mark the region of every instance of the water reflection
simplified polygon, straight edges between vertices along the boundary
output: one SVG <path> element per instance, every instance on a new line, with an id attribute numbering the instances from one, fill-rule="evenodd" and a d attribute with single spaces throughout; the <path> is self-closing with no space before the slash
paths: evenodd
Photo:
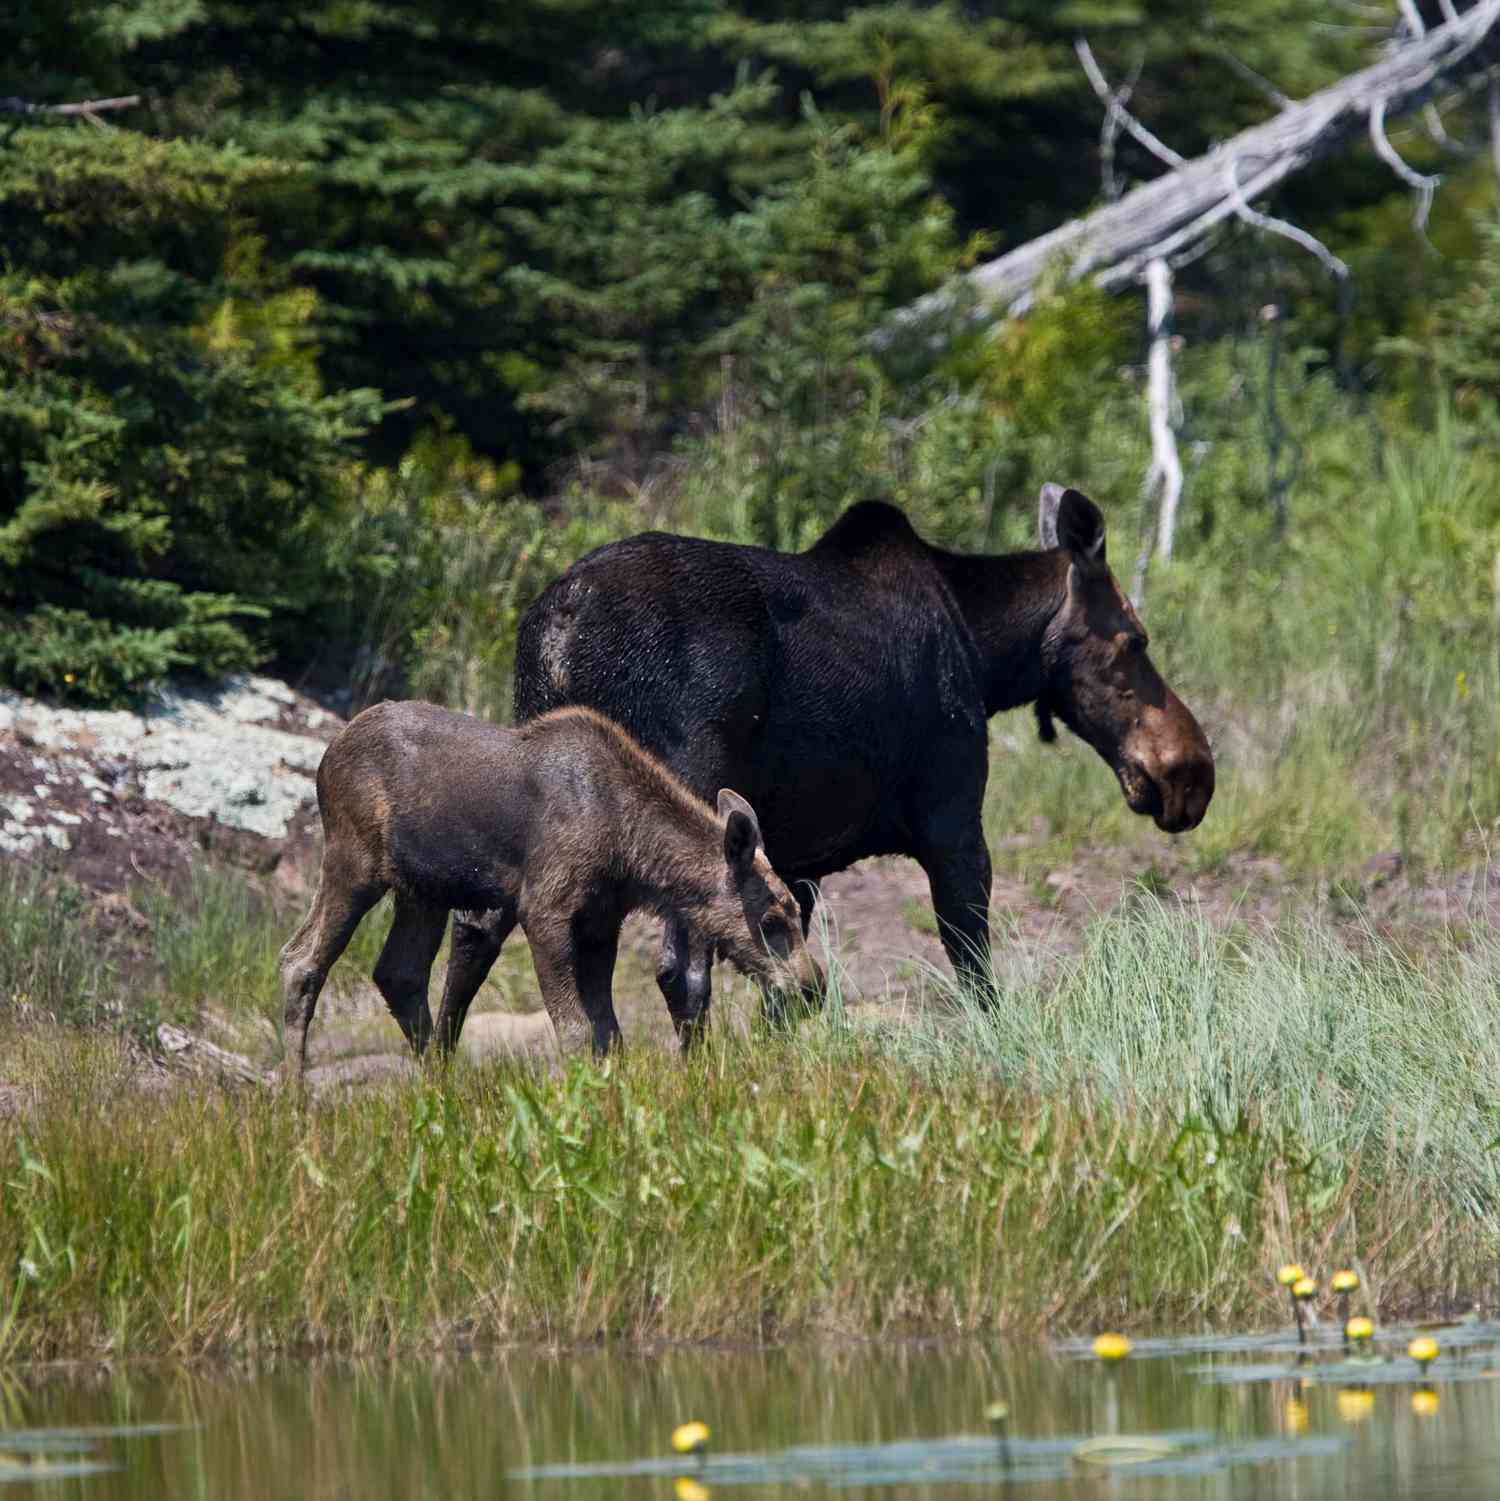
<path id="1" fill-rule="evenodd" d="M 817 1350 L 673 1350 L 653 1354 L 604 1351 L 290 1365 L 268 1372 L 127 1370 L 0 1378 L 0 1430 L 110 1429 L 57 1460 L 119 1466 L 107 1472 L 50 1480 L 44 1492 L 14 1470 L 28 1461 L 0 1435 L 0 1482 L 7 1495 L 75 1496 L 96 1501 L 156 1498 L 498 1497 L 542 1501 L 613 1497 L 700 1500 L 732 1491 L 715 1483 L 715 1468 L 736 1455 L 858 1446 L 862 1462 L 793 1483 L 752 1476 L 733 1496 L 953 1497 L 954 1464 L 974 1462 L 967 1492 L 1023 1492 L 1008 1480 L 1052 1453 L 1051 1470 L 1023 1486 L 1026 1497 L 1163 1496 L 1298 1501 L 1323 1496 L 1457 1498 L 1490 1496 L 1500 1467 L 1500 1380 L 1323 1383 L 1284 1365 L 1260 1381 L 1205 1381 L 1203 1351 L 1108 1366 L 1032 1346 L 880 1344 Z M 607 1478 L 510 1478 L 515 1471 L 650 1458 L 666 1462 L 659 1471 Z M 670 1452 L 669 1437 L 678 1423 L 708 1421 L 713 1441 L 703 1466 Z M 892 1484 L 887 1459 L 900 1452 L 933 1466 Z M 1080 1438 L 1108 1438 L 1088 1458 L 1072 1454 Z M 1003 1433 L 985 1415 L 1004 1404 Z M 1250 1356 L 1219 1356 L 1219 1365 L 1251 1363 Z M 178 1424 L 173 1431 L 141 1431 L 140 1424 Z"/>

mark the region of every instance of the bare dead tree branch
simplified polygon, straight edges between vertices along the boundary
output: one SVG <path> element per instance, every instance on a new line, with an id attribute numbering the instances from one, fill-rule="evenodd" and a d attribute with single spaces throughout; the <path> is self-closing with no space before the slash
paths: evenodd
<path id="1" fill-rule="evenodd" d="M 1453 139 L 1449 134 L 1442 118 L 1441 112 L 1436 104 L 1427 104 L 1423 110 L 1423 118 L 1429 138 L 1442 149 L 1450 154 L 1462 156 L 1469 154 L 1463 144 Z"/>
<path id="2" fill-rule="evenodd" d="M 1232 158 L 1226 165 L 1229 191 L 1235 200 L 1238 216 L 1252 226 L 1287 239 L 1315 256 L 1329 273 L 1340 281 L 1347 280 L 1350 274 L 1348 265 L 1326 247 L 1313 235 L 1288 221 L 1255 210 L 1244 198 L 1238 182 L 1237 162 Z"/>
<path id="3" fill-rule="evenodd" d="M 1491 136 L 1491 146 L 1492 160 L 1498 183 L 1500 183 L 1500 75 L 1491 75 L 1488 87 L 1488 113 Z"/>
<path id="4" fill-rule="evenodd" d="M 1422 39 L 1426 34 L 1426 28 L 1415 0 L 1398 0 L 1398 9 L 1410 36 L 1416 39 Z"/>
<path id="5" fill-rule="evenodd" d="M 1391 144 L 1384 128 L 1385 100 L 1378 97 L 1371 102 L 1369 112 L 1369 128 L 1372 144 L 1376 152 L 1399 178 L 1413 188 L 1415 199 L 1413 214 L 1413 226 L 1420 232 L 1425 230 L 1436 188 L 1441 182 L 1441 176 L 1419 173 L 1408 165 Z"/>
<path id="6" fill-rule="evenodd" d="M 1123 190 L 1115 172 L 1115 146 L 1125 106 L 1132 94 L 1143 64 L 1139 60 L 1124 83 L 1111 94 L 1109 107 L 1101 124 L 1100 141 L 1101 184 L 1107 203 L 1117 201 Z"/>
<path id="7" fill-rule="evenodd" d="M 0 99 L 0 115 L 83 115 L 90 118 L 107 110 L 126 109 L 141 102 L 140 94 L 122 94 L 118 99 L 84 99 L 75 104 L 33 104 L 29 99 L 17 99 L 13 94 L 7 99 Z"/>
<path id="8" fill-rule="evenodd" d="M 1292 105 L 1295 101 L 1279 89 L 1268 79 L 1227 51 L 1221 51 L 1216 54 L 1236 75 L 1253 86 L 1280 109 L 1284 109 Z"/>
<path id="9" fill-rule="evenodd" d="M 1079 38 L 1075 43 L 1075 51 L 1096 94 L 1106 105 L 1112 118 L 1157 158 L 1173 168 L 1184 166 L 1186 159 L 1165 144 L 1124 108 L 1123 100 L 1109 87 L 1087 41 Z"/>
<path id="10" fill-rule="evenodd" d="M 1373 113 L 1383 132 L 1386 121 L 1421 109 L 1439 91 L 1455 87 L 1465 72 L 1494 59 L 1475 56 L 1500 25 L 1500 0 L 1481 0 L 1417 40 L 1398 45 L 1379 61 L 1298 102 L 1161 177 L 1135 187 L 1118 199 L 974 269 L 967 276 L 900 311 L 871 337 L 878 349 L 908 338 L 945 340 L 949 318 L 977 303 L 1002 316 L 1026 296 L 1045 269 L 1060 264 L 1069 280 L 1089 279 L 1109 291 L 1136 284 L 1150 259 L 1175 259 L 1195 247 L 1222 222 L 1239 214 L 1239 200 L 1252 204 L 1296 172 L 1341 148 L 1369 128 Z M 1225 163 L 1235 161 L 1238 196 L 1231 189 Z"/>
<path id="11" fill-rule="evenodd" d="M 1237 159 L 1231 157 L 1225 165 L 1230 195 L 1238 217 L 1251 226 L 1286 238 L 1316 256 L 1328 271 L 1340 280 L 1348 279 L 1348 266 L 1312 235 L 1287 221 L 1254 210 L 1245 199 L 1239 184 Z M 1123 90 L 1111 90 L 1086 40 L 1075 42 L 1075 50 L 1096 93 L 1107 104 L 1110 118 L 1116 120 L 1160 159 L 1174 167 L 1182 166 L 1186 160 L 1169 147 L 1132 116 L 1124 107 Z"/>

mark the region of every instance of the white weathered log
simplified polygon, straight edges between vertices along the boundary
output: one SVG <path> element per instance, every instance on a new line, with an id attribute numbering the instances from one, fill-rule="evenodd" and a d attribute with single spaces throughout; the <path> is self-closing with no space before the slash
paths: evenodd
<path id="1" fill-rule="evenodd" d="M 34 103 L 14 96 L 0 98 L 0 113 L 35 114 L 54 114 L 64 116 L 80 116 L 92 118 L 95 114 L 136 106 L 141 102 L 141 95 L 123 96 L 51 105 Z"/>
<path id="2" fill-rule="evenodd" d="M 1146 270 L 1150 340 L 1148 360 L 1148 402 L 1153 461 L 1161 486 L 1157 548 L 1164 560 L 1172 558 L 1178 510 L 1183 483 L 1183 473 L 1177 449 L 1173 419 L 1175 400 L 1172 358 L 1172 276 L 1167 261 L 1158 258 L 1148 263 Z"/>
<path id="3" fill-rule="evenodd" d="M 1148 413 L 1152 456 L 1141 490 L 1148 512 L 1153 495 L 1158 495 L 1154 546 L 1165 560 L 1172 556 L 1184 477 L 1175 437 L 1175 397 L 1172 355 L 1172 271 L 1164 257 L 1150 260 L 1145 268 L 1149 338 L 1148 367 Z M 1138 608 L 1143 607 L 1146 576 L 1152 552 L 1152 531 L 1148 523 L 1132 585 L 1132 596 Z"/>
<path id="4" fill-rule="evenodd" d="M 1475 55 L 1500 24 L 1500 0 L 1480 0 L 1470 10 L 1395 49 L 1378 62 L 1343 79 L 1157 179 L 1134 188 L 1119 199 L 976 268 L 965 277 L 896 313 L 872 338 L 879 349 L 909 338 L 938 338 L 952 317 L 977 301 L 991 318 L 1024 307 L 1037 280 L 1048 267 L 1060 266 L 1068 280 L 1091 279 L 1109 291 L 1136 284 L 1150 259 L 1175 257 L 1200 242 L 1215 226 L 1238 214 L 1238 201 L 1252 202 L 1313 161 L 1324 158 L 1369 128 L 1377 103 L 1381 123 L 1421 108 L 1461 70 L 1479 63 Z M 1226 165 L 1233 160 L 1239 193 L 1232 193 Z"/>
<path id="5" fill-rule="evenodd" d="M 1176 168 L 1184 165 L 1185 159 L 1169 147 L 1130 114 L 1124 105 L 1134 84 L 1112 91 L 1086 40 L 1078 40 L 1075 51 L 1095 92 L 1107 108 L 1106 129 L 1125 128 L 1136 140 L 1169 166 Z M 1237 216 L 1252 227 L 1286 238 L 1317 257 L 1327 270 L 1341 281 L 1348 279 L 1348 266 L 1307 231 L 1285 220 L 1254 210 L 1244 198 L 1238 179 L 1238 160 L 1231 156 L 1226 163 L 1227 184 Z M 1119 193 L 1110 191 L 1110 183 L 1105 181 L 1106 198 L 1117 198 Z"/>
<path id="6" fill-rule="evenodd" d="M 172 1024 L 162 1022 L 157 1029 L 156 1036 L 163 1060 L 172 1066 L 260 1085 L 270 1085 L 275 1077 L 243 1055 L 228 1050 Z"/>

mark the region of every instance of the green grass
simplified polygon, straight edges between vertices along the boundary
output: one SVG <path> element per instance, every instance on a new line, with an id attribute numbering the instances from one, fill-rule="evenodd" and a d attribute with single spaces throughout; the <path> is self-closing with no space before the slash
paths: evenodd
<path id="1" fill-rule="evenodd" d="M 87 903 L 70 886 L 0 873 L 0 1079 L 17 1105 L 0 1120 L 0 1352 L 9 1357 L 303 1348 L 383 1349 L 441 1339 L 762 1338 L 815 1330 L 941 1332 L 1270 1321 L 1284 1313 L 1269 1273 L 1283 1260 L 1357 1263 L 1373 1301 L 1390 1312 L 1461 1292 L 1491 1299 L 1500 1185 L 1500 940 L 1489 925 L 1427 934 L 1416 958 L 1371 932 L 1211 925 L 1156 901 L 1169 874 L 1221 871 L 1252 855 L 1281 871 L 1281 908 L 1326 889 L 1352 919 L 1363 862 L 1394 849 L 1413 872 L 1481 865 L 1500 826 L 1500 652 L 1493 624 L 1494 495 L 1483 456 L 1442 425 L 1383 457 L 1331 419 L 1313 435 L 1292 534 L 1273 543 L 1262 515 L 1199 486 L 1189 518 L 1217 504 L 1221 530 L 1185 538 L 1178 562 L 1153 571 L 1146 614 L 1158 663 L 1214 737 L 1219 791 L 1202 828 L 1172 841 L 1130 814 L 1094 753 L 1069 736 L 1043 747 L 1025 714 L 997 721 L 986 827 L 996 862 L 1057 903 L 1046 874 L 1097 852 L 1146 876 L 1123 909 L 1092 924 L 1082 953 L 1050 963 L 1039 980 L 1002 980 L 991 1013 L 975 1015 L 937 978 L 913 987 L 900 1020 L 831 1009 L 788 1040 L 720 1026 L 700 1059 L 645 1047 L 604 1069 L 501 1062 L 296 1104 L 285 1097 L 188 1083 L 142 1090 L 133 1019 L 203 1012 L 276 1019 L 275 954 L 301 914 L 232 875 L 203 874 L 187 891 L 135 893 L 147 928 L 128 972 L 89 943 Z M 536 991 L 523 945 L 512 943 L 485 1003 L 531 1008 Z M 388 918 L 367 919 L 332 984 L 369 976 Z M 1111 555 L 1130 557 L 1127 525 Z"/>
<path id="2" fill-rule="evenodd" d="M 0 1016 L 86 1022 L 101 1018 L 108 973 L 94 947 L 74 941 L 87 900 L 77 887 L 20 865 L 0 864 Z"/>
<path id="3" fill-rule="evenodd" d="M 0 1126 L 0 1346 L 7 1358 L 337 1348 L 375 1351 L 441 1340 L 764 1339 L 814 1331 L 856 1334 L 1239 1324 L 1282 1316 L 1273 1267 L 1293 1256 L 1322 1271 L 1345 1261 L 1360 1266 L 1372 1301 L 1390 1311 L 1452 1292 L 1487 1293 L 1496 1249 L 1500 943 L 1448 949 L 1421 967 L 1369 938 L 1350 946 L 1315 928 L 1222 933 L 1142 899 L 1095 926 L 1088 947 L 1041 982 L 1001 988 L 991 1015 L 974 1015 L 936 981 L 904 1022 L 862 1020 L 839 1003 L 788 1039 L 717 1029 L 705 1054 L 687 1063 L 648 1047 L 608 1064 L 465 1066 L 302 1106 L 287 1095 L 195 1085 L 143 1092 L 124 1042 L 71 1028 L 13 1027 L 4 1066 L 25 1104 Z"/>
<path id="4" fill-rule="evenodd" d="M 164 883 L 135 886 L 127 904 L 142 926 L 137 934 L 127 931 L 123 951 L 113 952 L 94 927 L 88 896 L 63 877 L 0 864 L 0 1016 L 122 1027 L 144 1038 L 160 1019 L 189 1022 L 208 1009 L 227 1019 L 262 1019 L 278 1025 L 284 1008 L 275 960 L 312 898 L 274 897 L 267 884 L 231 869 L 198 868 L 181 889 Z M 329 977 L 326 994 L 335 997 L 368 982 L 392 921 L 388 897 L 368 915 Z M 525 945 L 520 940 L 509 945 L 476 1002 L 482 1009 L 531 1010 L 540 1005 Z M 441 986 L 447 940 L 434 968 L 434 990 Z"/>

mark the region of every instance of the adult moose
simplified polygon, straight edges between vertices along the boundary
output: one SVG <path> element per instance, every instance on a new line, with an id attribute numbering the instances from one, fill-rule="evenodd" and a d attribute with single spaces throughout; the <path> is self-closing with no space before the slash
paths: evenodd
<path id="1" fill-rule="evenodd" d="M 1106 563 L 1104 518 L 1081 492 L 1047 483 L 1040 494 L 1040 551 L 994 556 L 954 554 L 922 541 L 900 510 L 873 500 L 854 505 L 808 551 L 795 555 L 652 532 L 600 548 L 575 564 L 536 599 L 519 626 L 515 684 L 515 715 L 522 720 L 565 704 L 587 704 L 619 722 L 701 796 L 723 785 L 741 786 L 759 811 L 767 855 L 810 919 L 817 880 L 869 855 L 907 854 L 925 868 L 945 948 L 960 978 L 973 983 L 987 972 L 991 869 L 980 820 L 987 773 L 987 719 L 999 711 L 1034 703 L 1045 739 L 1058 717 L 1112 766 L 1129 806 L 1172 833 L 1198 825 L 1213 794 L 1214 760 L 1198 722 L 1151 665 L 1145 631 Z M 657 979 L 685 1044 L 707 1016 L 712 951 L 693 944 L 684 924 L 667 922 Z M 495 937 L 482 914 L 457 914 L 448 984 L 461 1003 L 479 985 L 494 958 Z"/>

